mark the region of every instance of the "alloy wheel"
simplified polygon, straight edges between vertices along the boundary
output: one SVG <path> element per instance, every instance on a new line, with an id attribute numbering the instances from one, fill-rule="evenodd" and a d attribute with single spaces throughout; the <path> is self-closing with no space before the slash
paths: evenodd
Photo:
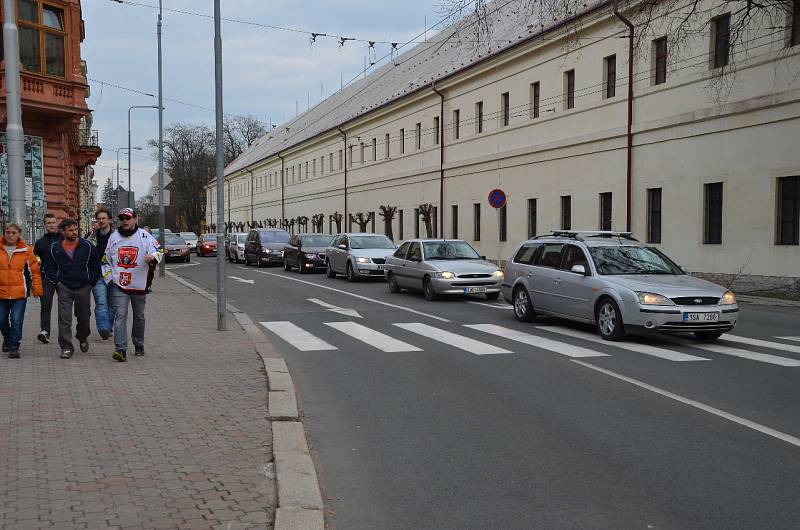
<path id="1" fill-rule="evenodd" d="M 616 329 L 617 319 L 616 310 L 610 302 L 604 302 L 601 306 L 598 315 L 598 324 L 602 335 L 607 336 L 613 336 Z"/>

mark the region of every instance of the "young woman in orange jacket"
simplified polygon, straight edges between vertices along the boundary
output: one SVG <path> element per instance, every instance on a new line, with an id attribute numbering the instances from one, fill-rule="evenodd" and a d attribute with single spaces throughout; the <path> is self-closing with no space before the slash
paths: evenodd
<path id="1" fill-rule="evenodd" d="M 3 351 L 8 353 L 9 358 L 19 358 L 19 346 L 21 341 L 24 316 L 28 296 L 32 295 L 37 297 L 41 296 L 43 291 L 39 263 L 31 247 L 24 242 L 21 237 L 21 228 L 15 224 L 7 224 L 4 233 L 4 237 L 0 238 L 3 248 L 0 252 L 0 331 L 3 337 Z"/>

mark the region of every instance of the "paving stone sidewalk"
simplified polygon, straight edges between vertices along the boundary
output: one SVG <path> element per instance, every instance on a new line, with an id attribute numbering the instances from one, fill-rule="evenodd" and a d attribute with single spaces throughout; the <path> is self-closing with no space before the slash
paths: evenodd
<path id="1" fill-rule="evenodd" d="M 229 332 L 216 332 L 216 306 L 169 277 L 156 279 L 153 292 L 147 299 L 146 355 L 119 364 L 112 361 L 113 340 L 102 341 L 93 329 L 89 354 L 77 352 L 71 360 L 61 360 L 55 339 L 47 346 L 37 342 L 39 301 L 29 300 L 20 360 L 0 359 L 0 528 L 103 529 L 219 528 L 223 529 L 272 528 L 276 502 L 271 429 L 267 408 L 267 382 L 262 362 L 235 319 L 228 317 Z"/>

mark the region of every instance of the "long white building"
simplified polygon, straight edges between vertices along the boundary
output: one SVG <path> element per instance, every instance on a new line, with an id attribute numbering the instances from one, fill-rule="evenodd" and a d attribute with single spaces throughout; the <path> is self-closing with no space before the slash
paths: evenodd
<path id="1" fill-rule="evenodd" d="M 330 214 L 374 214 L 366 229 L 384 232 L 379 206 L 397 207 L 392 229 L 396 241 L 426 234 L 417 212 L 424 203 L 435 206 L 435 235 L 463 238 L 488 257 L 504 260 L 520 240 L 558 228 L 631 230 L 638 239 L 652 243 L 693 272 L 736 278 L 742 290 L 779 287 L 800 292 L 800 5 L 794 0 L 791 12 L 778 15 L 784 26 L 756 16 L 736 35 L 738 3 L 715 0 L 701 2 L 685 35 L 674 34 L 676 21 L 689 9 L 678 1 L 668 3 L 673 8 L 643 29 L 636 4 L 621 4 L 618 17 L 611 2 L 593 3 L 577 14 L 559 21 L 525 9 L 532 2 L 500 0 L 487 4 L 487 25 L 469 18 L 417 46 L 265 136 L 226 168 L 225 222 L 266 224 L 323 213 L 325 232 L 337 231 Z M 497 187 L 506 192 L 508 206 L 497 212 L 489 206 L 486 195 Z M 210 227 L 217 218 L 214 181 L 209 184 L 206 222 Z M 633 77 L 629 76 L 630 30 L 634 36 Z"/>

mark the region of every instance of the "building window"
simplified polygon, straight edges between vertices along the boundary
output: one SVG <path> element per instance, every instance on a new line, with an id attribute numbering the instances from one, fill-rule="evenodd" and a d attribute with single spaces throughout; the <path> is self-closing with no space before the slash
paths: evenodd
<path id="1" fill-rule="evenodd" d="M 726 66 L 729 62 L 730 40 L 730 13 L 713 18 L 712 21 L 712 46 L 713 68 L 718 68 Z"/>
<path id="2" fill-rule="evenodd" d="M 800 244 L 800 176 L 778 177 L 777 195 L 778 203 L 777 238 L 777 244 L 782 245 L 796 245 Z"/>
<path id="3" fill-rule="evenodd" d="M 612 55 L 604 59 L 605 81 L 605 98 L 611 98 L 615 97 L 616 79 L 616 55 Z"/>
<path id="4" fill-rule="evenodd" d="M 527 199 L 527 231 L 529 239 L 535 237 L 537 232 L 537 199 Z"/>
<path id="5" fill-rule="evenodd" d="M 320 157 L 320 174 L 321 176 L 324 175 L 324 165 L 325 157 L 324 155 Z"/>
<path id="6" fill-rule="evenodd" d="M 416 150 L 420 150 L 421 149 L 422 141 L 421 137 L 422 135 L 421 123 L 417 123 L 415 126 L 415 136 Z"/>
<path id="7" fill-rule="evenodd" d="M 372 156 L 371 160 L 374 161 L 372 162 L 377 161 L 377 138 L 373 138 L 372 141 Z"/>
<path id="8" fill-rule="evenodd" d="M 312 176 L 315 177 L 316 177 L 317 173 L 317 167 L 316 158 L 314 158 L 312 162 Z"/>
<path id="9" fill-rule="evenodd" d="M 414 215 L 415 219 L 414 224 L 414 237 L 419 239 L 420 235 L 420 212 L 419 208 L 415 208 L 414 211 Z"/>
<path id="10" fill-rule="evenodd" d="M 791 25 L 790 42 L 790 46 L 794 46 L 800 44 L 800 0 L 794 0 L 793 4 L 792 13 Z"/>
<path id="11" fill-rule="evenodd" d="M 599 218 L 599 230 L 608 231 L 612 230 L 612 193 L 610 192 L 599 193 L 599 203 L 600 201 L 599 210 L 600 215 Z"/>
<path id="12" fill-rule="evenodd" d="M 667 64 L 667 40 L 666 36 L 653 40 L 653 50 L 652 52 L 653 58 L 652 62 L 654 66 L 653 71 L 653 84 L 656 85 L 662 84 L 666 82 Z"/>
<path id="13" fill-rule="evenodd" d="M 329 153 L 329 172 L 333 172 L 334 170 L 334 155 L 331 151 L 331 153 Z"/>
<path id="14" fill-rule="evenodd" d="M 453 112 L 453 116 L 452 118 L 453 122 L 452 127 L 453 125 L 453 139 L 458 140 L 460 136 L 460 110 L 456 108 Z"/>
<path id="15" fill-rule="evenodd" d="M 338 153 L 338 169 L 340 172 L 343 168 L 343 150 L 340 149 Z"/>
<path id="16" fill-rule="evenodd" d="M 474 226 L 473 241 L 480 241 L 481 233 L 481 207 L 480 203 L 473 203 L 474 219 Z"/>
<path id="17" fill-rule="evenodd" d="M 387 134 L 385 134 L 384 143 L 385 141 L 384 150 L 384 158 L 389 160 L 390 156 L 390 136 L 387 132 Z"/>
<path id="18" fill-rule="evenodd" d="M 564 97 L 565 109 L 570 109 L 574 108 L 575 86 L 575 70 L 571 70 L 564 73 Z"/>
<path id="19" fill-rule="evenodd" d="M 360 157 L 360 163 L 363 165 L 365 161 L 365 146 L 364 142 L 360 142 L 359 144 L 360 152 L 359 151 Z"/>
<path id="20" fill-rule="evenodd" d="M 404 238 L 404 212 L 401 208 L 399 211 L 398 209 L 398 236 L 399 240 L 403 240 Z"/>
<path id="21" fill-rule="evenodd" d="M 434 145 L 438 145 L 440 141 L 440 119 L 438 116 L 433 118 L 434 140 Z"/>
<path id="22" fill-rule="evenodd" d="M 503 242 L 507 241 L 507 205 L 505 205 L 499 209 L 498 234 L 499 241 Z"/>
<path id="23" fill-rule="evenodd" d="M 401 154 L 405 153 L 405 129 L 401 127 L 400 132 L 399 138 L 400 144 L 400 152 Z"/>
<path id="24" fill-rule="evenodd" d="M 705 184 L 704 189 L 704 244 L 721 244 L 722 240 L 722 219 L 723 197 L 723 183 L 715 183 Z"/>
<path id="25" fill-rule="evenodd" d="M 571 230 L 571 196 L 567 195 L 565 196 L 561 196 L 561 230 Z"/>
<path id="26" fill-rule="evenodd" d="M 353 145 L 349 145 L 351 146 L 348 146 L 348 156 L 349 160 L 348 163 L 349 167 L 352 167 L 353 165 Z"/>
<path id="27" fill-rule="evenodd" d="M 501 111 L 500 116 L 501 122 L 501 126 L 505 127 L 509 125 L 510 121 L 510 97 L 509 92 L 501 93 Z"/>
<path id="28" fill-rule="evenodd" d="M 483 133 L 483 102 L 481 101 L 475 104 L 475 113 L 476 133 Z"/>
<path id="29" fill-rule="evenodd" d="M 661 243 L 662 205 L 662 188 L 651 188 L 647 190 L 647 243 Z"/>
<path id="30" fill-rule="evenodd" d="M 451 236 L 454 240 L 458 238 L 458 205 L 451 205 Z"/>
<path id="31" fill-rule="evenodd" d="M 23 69 L 32 72 L 65 78 L 65 36 L 63 11 L 52 6 L 46 5 L 34 0 L 18 0 L 18 27 L 20 59 L 20 63 Z"/>
<path id="32" fill-rule="evenodd" d="M 531 119 L 539 118 L 540 106 L 540 82 L 535 82 L 530 85 L 530 115 Z"/>

